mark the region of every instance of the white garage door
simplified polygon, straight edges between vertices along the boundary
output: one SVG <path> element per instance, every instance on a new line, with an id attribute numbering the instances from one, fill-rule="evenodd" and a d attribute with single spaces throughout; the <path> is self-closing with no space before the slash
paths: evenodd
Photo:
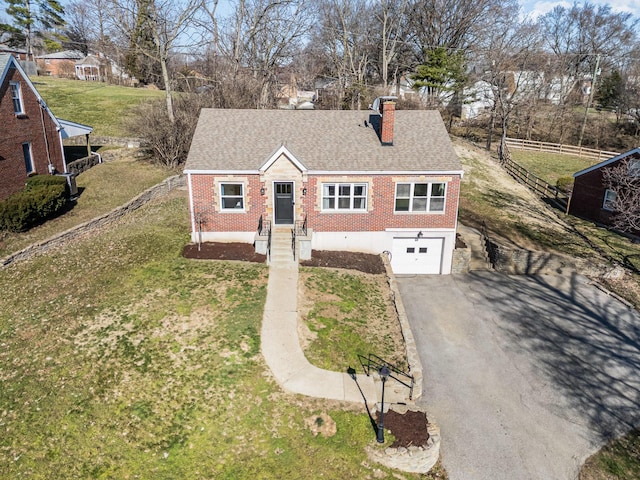
<path id="1" fill-rule="evenodd" d="M 391 264 L 394 273 L 399 274 L 441 274 L 442 257 L 444 238 L 403 238 L 395 237 L 393 241 Z"/>

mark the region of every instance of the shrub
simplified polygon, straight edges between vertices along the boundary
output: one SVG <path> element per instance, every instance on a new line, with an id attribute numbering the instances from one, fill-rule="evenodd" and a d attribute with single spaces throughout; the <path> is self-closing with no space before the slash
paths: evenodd
<path id="1" fill-rule="evenodd" d="M 556 184 L 557 189 L 560 191 L 567 194 L 571 193 L 571 192 L 573 188 L 574 178 L 570 176 L 564 176 L 558 178 Z"/>
<path id="2" fill-rule="evenodd" d="M 0 202 L 0 230 L 6 230 L 14 232 L 24 231 L 38 224 L 62 210 L 67 203 L 68 193 L 66 179 L 62 177 L 43 175 L 31 177 L 23 190 L 12 195 L 5 200 Z"/>

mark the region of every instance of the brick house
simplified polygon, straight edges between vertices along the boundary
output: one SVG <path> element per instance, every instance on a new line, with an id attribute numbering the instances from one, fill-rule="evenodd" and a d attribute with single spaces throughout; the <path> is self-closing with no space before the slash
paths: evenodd
<path id="1" fill-rule="evenodd" d="M 640 147 L 616 156 L 573 174 L 574 180 L 573 190 L 567 213 L 605 225 L 611 225 L 611 218 L 615 212 L 614 208 L 616 193 L 605 186 L 603 179 L 603 173 L 606 169 L 614 168 L 622 162 L 629 160 L 629 169 L 640 176 Z"/>
<path id="2" fill-rule="evenodd" d="M 12 55 L 2 54 L 0 59 L 0 121 L 3 126 L 0 136 L 0 200 L 22 189 L 28 177 L 37 174 L 65 173 L 67 170 L 62 139 L 92 132 L 90 127 L 59 119 L 55 117 L 37 91 L 17 60 Z"/>
<path id="3" fill-rule="evenodd" d="M 300 257 L 310 256 L 311 249 L 355 251 L 378 254 L 388 250 L 391 254 L 391 263 L 395 273 L 450 273 L 456 234 L 460 182 L 463 172 L 438 111 L 396 111 L 394 101 L 384 101 L 381 114 L 368 111 L 306 111 L 202 109 L 185 167 L 189 192 L 192 241 L 244 242 L 255 244 L 258 251 L 265 246 L 259 235 L 266 225 L 293 228 L 310 244 L 310 249 L 301 248 Z"/>
<path id="4" fill-rule="evenodd" d="M 74 50 L 67 50 L 65 51 L 58 52 L 37 56 L 36 57 L 36 61 L 40 74 L 57 77 L 71 78 L 75 78 L 76 74 L 75 64 L 86 56 L 82 52 Z"/>

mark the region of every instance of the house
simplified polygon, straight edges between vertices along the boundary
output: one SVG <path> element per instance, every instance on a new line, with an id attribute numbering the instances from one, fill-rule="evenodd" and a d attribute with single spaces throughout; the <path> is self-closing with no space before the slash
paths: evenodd
<path id="1" fill-rule="evenodd" d="M 88 81 L 106 81 L 107 76 L 111 76 L 111 67 L 109 63 L 106 59 L 102 59 L 94 55 L 90 54 L 75 63 L 75 75 L 79 80 Z"/>
<path id="2" fill-rule="evenodd" d="M 65 51 L 36 56 L 36 61 L 39 71 L 44 75 L 59 77 L 74 78 L 75 76 L 75 63 L 85 57 L 82 52 L 74 50 Z"/>
<path id="3" fill-rule="evenodd" d="M 3 53 L 0 57 L 0 122 L 4 125 L 0 137 L 0 200 L 22 189 L 28 177 L 35 174 L 67 173 L 67 168 L 63 146 L 64 139 L 80 135 L 87 135 L 92 131 L 91 127 L 59 119 L 54 116 L 14 56 Z"/>
<path id="4" fill-rule="evenodd" d="M 333 110 L 242 110 L 202 109 L 184 170 L 188 184 L 192 241 L 243 242 L 263 245 L 259 237 L 266 225 L 296 229 L 311 244 L 308 250 L 301 249 L 301 256 L 309 256 L 311 249 L 352 251 L 379 254 L 386 251 L 391 253 L 391 265 L 396 273 L 450 274 L 455 241 L 460 184 L 463 172 L 438 111 L 395 111 L 395 103 L 389 100 L 382 103 L 382 112 Z"/>
<path id="5" fill-rule="evenodd" d="M 606 225 L 612 225 L 612 218 L 614 214 L 617 195 L 615 191 L 608 189 L 604 181 L 603 174 L 608 169 L 616 168 L 624 162 L 628 162 L 629 175 L 633 177 L 640 177 L 640 147 L 606 160 L 574 174 L 574 185 L 567 213 Z"/>

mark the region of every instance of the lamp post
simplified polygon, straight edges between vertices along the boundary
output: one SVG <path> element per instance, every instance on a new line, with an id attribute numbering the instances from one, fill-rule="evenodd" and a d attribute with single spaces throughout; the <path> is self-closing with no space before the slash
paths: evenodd
<path id="1" fill-rule="evenodd" d="M 385 364 L 379 369 L 379 374 L 381 378 L 382 384 L 382 394 L 381 403 L 380 418 L 378 423 L 377 436 L 377 443 L 384 443 L 384 402 L 385 384 L 390 372 L 389 368 Z"/>

